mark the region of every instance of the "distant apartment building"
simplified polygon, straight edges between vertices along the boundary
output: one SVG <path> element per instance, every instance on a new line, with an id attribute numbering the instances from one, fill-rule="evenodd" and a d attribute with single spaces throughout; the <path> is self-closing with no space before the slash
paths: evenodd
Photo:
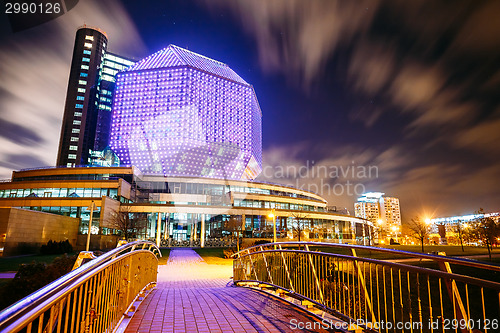
<path id="1" fill-rule="evenodd" d="M 378 192 L 369 192 L 363 194 L 354 205 L 355 209 L 355 216 L 363 218 L 371 221 L 374 223 L 381 224 L 390 230 L 393 227 L 401 227 L 401 216 L 399 199 L 394 197 L 387 197 L 383 195 L 386 193 Z"/>

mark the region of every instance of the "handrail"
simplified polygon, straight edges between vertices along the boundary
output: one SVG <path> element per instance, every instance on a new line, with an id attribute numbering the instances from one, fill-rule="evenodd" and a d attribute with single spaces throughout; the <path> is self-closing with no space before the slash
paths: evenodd
<path id="1" fill-rule="evenodd" d="M 323 256 L 329 256 L 333 258 L 340 258 L 353 260 L 375 264 L 382 264 L 390 267 L 418 273 L 429 273 L 431 270 L 433 275 L 438 277 L 452 279 L 466 283 L 482 286 L 500 291 L 500 283 L 463 275 L 450 273 L 432 269 L 393 262 L 387 261 L 383 261 L 376 259 L 330 253 L 318 252 L 312 251 L 315 253 L 320 254 Z M 265 250 L 252 252 L 239 257 L 243 258 L 248 256 L 274 252 L 279 253 L 297 253 L 310 254 L 311 251 L 297 250 L 272 250 Z"/>
<path id="2" fill-rule="evenodd" d="M 36 319 L 40 314 L 43 322 L 43 312 L 58 302 L 65 301 L 62 298 L 66 296 L 74 290 L 112 265 L 117 263 L 139 253 L 151 253 L 156 257 L 161 257 L 161 253 L 158 247 L 154 243 L 147 241 L 135 241 L 121 246 L 106 253 L 88 262 L 22 299 L 0 312 L 0 332 L 7 328 L 9 332 L 18 330 L 25 326 L 31 320 Z"/>
<path id="3" fill-rule="evenodd" d="M 464 259 L 459 259 L 438 255 L 421 254 L 398 250 L 374 248 L 365 246 L 310 242 L 281 242 L 254 246 L 238 252 L 234 255 L 233 278 L 234 285 L 254 288 L 273 289 L 286 298 L 290 297 L 300 299 L 302 303 L 330 313 L 347 322 L 352 322 L 369 332 L 427 332 L 451 330 L 463 333 L 496 331 L 500 326 L 500 284 L 494 274 L 499 271 L 498 266 L 489 265 Z M 360 249 L 410 256 L 419 259 L 429 259 L 437 261 L 441 270 L 402 263 L 357 256 L 356 250 Z M 480 272 L 488 275 L 471 276 L 478 270 L 470 270 L 470 276 L 452 273 L 449 263 L 478 268 L 488 269 L 494 272 Z M 343 248 L 351 250 L 351 255 L 311 250 L 314 246 Z M 304 249 L 295 249 L 299 244 Z M 294 249 L 286 249 L 291 245 Z"/>
<path id="4" fill-rule="evenodd" d="M 235 258 L 246 252 L 251 252 L 252 249 L 263 247 L 274 247 L 274 245 L 289 246 L 304 246 L 306 245 L 314 247 L 326 247 L 350 249 L 357 249 L 385 253 L 389 253 L 413 258 L 414 259 L 427 259 L 439 262 L 461 265 L 471 267 L 491 270 L 500 272 L 500 266 L 492 265 L 469 259 L 439 255 L 419 253 L 407 251 L 360 245 L 353 245 L 336 243 L 316 242 L 298 242 L 284 242 L 270 243 L 252 246 L 233 254 L 233 258 Z"/>

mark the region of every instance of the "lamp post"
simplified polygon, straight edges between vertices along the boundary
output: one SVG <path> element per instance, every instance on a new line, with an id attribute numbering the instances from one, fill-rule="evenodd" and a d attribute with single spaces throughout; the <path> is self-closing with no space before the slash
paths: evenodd
<path id="1" fill-rule="evenodd" d="M 91 231 L 93 216 L 93 210 L 95 209 L 95 205 L 94 201 L 92 201 L 90 206 L 87 208 L 90 209 L 90 217 L 88 227 L 87 239 L 86 246 L 86 251 L 89 251 L 90 239 Z"/>
<path id="2" fill-rule="evenodd" d="M 379 243 L 380 243 L 381 239 L 383 235 L 382 234 L 382 226 L 384 222 L 382 219 L 378 219 L 377 222 L 377 235 Z"/>
<path id="3" fill-rule="evenodd" d="M 275 211 L 274 209 L 269 213 L 268 217 L 272 218 L 273 224 L 273 242 L 275 243 L 277 242 L 276 227 L 276 218 Z M 274 245 L 275 250 L 276 249 L 276 245 Z"/>
<path id="4" fill-rule="evenodd" d="M 398 242 L 398 229 L 400 229 L 396 226 L 392 226 L 392 231 L 394 232 L 395 236 L 395 241 Z"/>

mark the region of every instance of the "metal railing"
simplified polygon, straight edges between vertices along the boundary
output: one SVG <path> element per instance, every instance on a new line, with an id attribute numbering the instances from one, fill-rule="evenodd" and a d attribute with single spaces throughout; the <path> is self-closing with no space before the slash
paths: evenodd
<path id="1" fill-rule="evenodd" d="M 352 245 L 311 242 L 283 242 L 255 246 L 236 253 L 233 265 L 234 283 L 241 286 L 265 286 L 273 288 L 280 293 L 300 299 L 349 323 L 354 323 L 366 331 L 387 332 L 500 332 L 500 267 L 470 260 L 446 257 L 442 255 L 422 254 L 403 251 Z M 385 257 L 410 257 L 417 260 L 427 260 L 414 265 L 357 256 L 357 252 L 366 250 L 385 253 Z M 452 273 L 451 267 L 462 272 L 458 274 Z M 338 250 L 349 254 L 331 253 Z"/>
<path id="2" fill-rule="evenodd" d="M 121 246 L 94 259 L 56 280 L 7 308 L 0 313 L 0 332 L 69 332 L 111 332 L 117 327 L 135 299 L 139 296 L 143 296 L 145 291 L 155 286 L 157 278 L 158 258 L 161 254 L 155 244 L 147 241 L 135 241 Z"/>

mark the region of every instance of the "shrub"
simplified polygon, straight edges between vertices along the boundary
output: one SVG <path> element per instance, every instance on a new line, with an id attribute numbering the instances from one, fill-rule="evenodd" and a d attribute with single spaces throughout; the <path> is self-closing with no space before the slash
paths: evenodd
<path id="1" fill-rule="evenodd" d="M 49 240 L 46 245 L 42 245 L 40 249 L 40 253 L 43 254 L 58 254 L 69 253 L 73 252 L 73 248 L 71 244 L 70 244 L 68 240 L 56 242 L 56 241 Z"/>
<path id="2" fill-rule="evenodd" d="M 236 253 L 238 249 L 234 248 L 223 249 L 224 258 L 228 259 L 232 257 L 232 255 Z"/>
<path id="3" fill-rule="evenodd" d="M 2 309 L 30 294 L 71 271 L 72 268 L 77 257 L 64 255 L 64 256 L 56 258 L 52 263 L 48 265 L 44 263 L 37 262 L 33 262 L 30 264 L 21 264 L 15 278 L 0 287 L 0 309 Z"/>

